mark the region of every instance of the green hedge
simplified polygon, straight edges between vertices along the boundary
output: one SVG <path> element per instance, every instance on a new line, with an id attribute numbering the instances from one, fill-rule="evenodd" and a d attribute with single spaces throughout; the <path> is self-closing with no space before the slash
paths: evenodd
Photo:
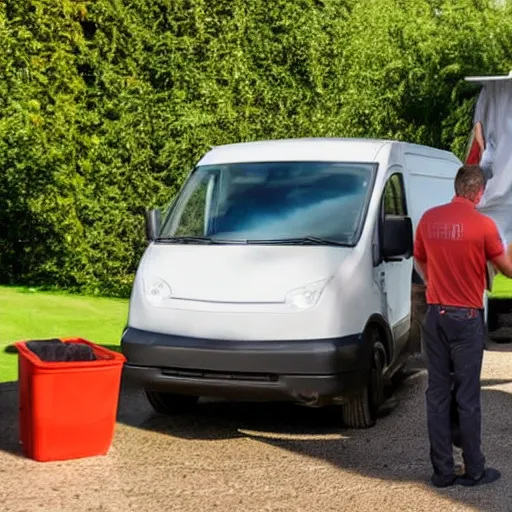
<path id="1" fill-rule="evenodd" d="M 99 294 L 128 296 L 136 265 L 144 247 L 143 212 L 147 207 L 167 205 L 198 158 L 212 145 L 256 139 L 316 136 L 374 136 L 414 141 L 464 152 L 476 91 L 462 82 L 464 74 L 508 72 L 512 67 L 512 13 L 508 4 L 497 8 L 495 2 L 464 0 L 213 0 L 4 0 L 0 7 L 0 282 L 53 286 Z"/>

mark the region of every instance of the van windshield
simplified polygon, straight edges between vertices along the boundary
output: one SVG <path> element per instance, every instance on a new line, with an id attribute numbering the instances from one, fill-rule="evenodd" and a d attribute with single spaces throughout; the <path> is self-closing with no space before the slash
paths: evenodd
<path id="1" fill-rule="evenodd" d="M 359 236 L 372 186 L 376 165 L 371 163 L 295 162 L 273 162 L 269 163 L 240 163 L 200 166 L 195 169 L 180 193 L 165 219 L 158 242 L 213 243 L 289 243 L 355 245 Z"/>

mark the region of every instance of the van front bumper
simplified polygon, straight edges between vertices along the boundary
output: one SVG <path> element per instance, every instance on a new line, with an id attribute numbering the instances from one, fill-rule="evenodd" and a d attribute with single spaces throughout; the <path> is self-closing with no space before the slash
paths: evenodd
<path id="1" fill-rule="evenodd" d="M 127 360 L 124 370 L 125 377 L 155 391 L 202 396 L 214 396 L 238 399 L 287 400 L 311 402 L 321 399 L 344 399 L 358 391 L 367 383 L 371 360 L 370 348 L 361 334 L 331 339 L 314 340 L 252 341 L 202 339 L 155 333 L 127 327 L 122 338 L 122 351 Z"/>

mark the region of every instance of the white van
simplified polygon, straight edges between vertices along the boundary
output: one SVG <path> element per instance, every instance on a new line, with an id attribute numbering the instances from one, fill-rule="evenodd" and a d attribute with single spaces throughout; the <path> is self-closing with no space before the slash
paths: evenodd
<path id="1" fill-rule="evenodd" d="M 384 383 L 400 367 L 408 350 L 411 325 L 411 283 L 418 277 L 413 270 L 413 231 L 424 210 L 451 200 L 454 193 L 453 179 L 462 162 L 449 152 L 406 143 L 382 140 L 327 139 L 305 139 L 256 142 L 217 147 L 208 152 L 195 167 L 161 223 L 159 211 L 148 212 L 146 228 L 149 244 L 141 260 L 133 286 L 128 323 L 122 338 L 122 349 L 127 359 L 125 374 L 143 384 L 151 405 L 159 412 L 172 413 L 194 404 L 200 395 L 263 400 L 291 400 L 308 405 L 340 404 L 344 423 L 355 428 L 372 426 L 384 397 Z"/>

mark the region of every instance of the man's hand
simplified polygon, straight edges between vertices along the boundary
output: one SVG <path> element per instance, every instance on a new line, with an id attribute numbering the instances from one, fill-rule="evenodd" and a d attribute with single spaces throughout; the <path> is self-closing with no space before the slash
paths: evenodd
<path id="1" fill-rule="evenodd" d="M 503 252 L 501 255 L 493 259 L 492 262 L 495 268 L 504 275 L 509 278 L 512 278 L 512 261 L 507 253 Z"/>

